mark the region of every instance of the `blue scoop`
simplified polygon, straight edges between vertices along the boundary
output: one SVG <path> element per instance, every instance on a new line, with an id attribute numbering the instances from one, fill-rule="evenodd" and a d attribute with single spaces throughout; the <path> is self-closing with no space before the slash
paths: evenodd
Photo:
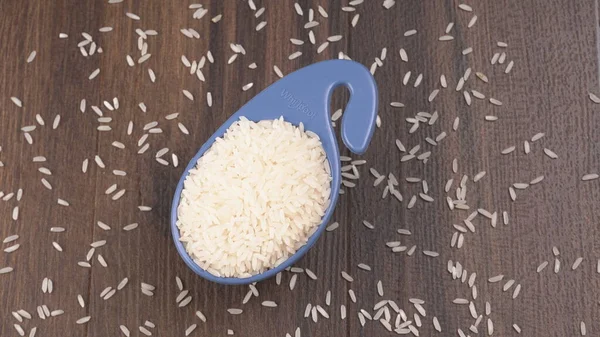
<path id="1" fill-rule="evenodd" d="M 338 145 L 330 120 L 330 98 L 335 88 L 343 84 L 350 90 L 350 98 L 342 118 L 341 135 L 344 143 L 354 154 L 361 154 L 366 151 L 374 132 L 378 103 L 377 87 L 374 79 L 366 67 L 356 62 L 344 60 L 331 60 L 317 63 L 298 70 L 284 77 L 261 92 L 230 117 L 208 140 L 190 161 L 178 183 L 172 203 L 171 216 L 171 231 L 178 252 L 190 269 L 204 278 L 218 283 L 232 285 L 247 284 L 270 278 L 296 262 L 310 249 L 324 230 L 334 210 L 338 198 L 341 180 L 341 169 Z M 283 116 L 284 120 L 296 125 L 302 122 L 306 130 L 310 130 L 319 136 L 330 164 L 332 178 L 330 204 L 317 230 L 309 239 L 306 244 L 279 266 L 248 278 L 236 278 L 218 277 L 208 272 L 195 263 L 186 251 L 180 239 L 179 229 L 176 224 L 178 207 L 185 180 L 189 173 L 196 165 L 198 160 L 211 146 L 217 137 L 221 137 L 230 126 L 242 116 L 252 121 L 273 120 Z"/>

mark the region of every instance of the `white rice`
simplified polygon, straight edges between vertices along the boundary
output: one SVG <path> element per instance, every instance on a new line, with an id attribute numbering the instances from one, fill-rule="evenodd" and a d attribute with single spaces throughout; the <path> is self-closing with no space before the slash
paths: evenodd
<path id="1" fill-rule="evenodd" d="M 217 276 L 238 277 L 248 277 L 274 267 L 284 261 L 301 247 L 316 230 L 329 204 L 331 177 L 329 171 L 329 165 L 320 141 L 315 135 L 280 119 L 255 123 L 242 117 L 230 127 L 223 137 L 218 139 L 199 161 L 186 178 L 178 211 L 177 225 L 186 250 L 199 266 Z"/>

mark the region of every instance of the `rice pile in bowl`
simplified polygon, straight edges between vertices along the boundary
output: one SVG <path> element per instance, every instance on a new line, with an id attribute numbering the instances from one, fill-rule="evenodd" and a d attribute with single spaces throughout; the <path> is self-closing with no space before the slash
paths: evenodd
<path id="1" fill-rule="evenodd" d="M 177 225 L 180 232 L 180 238 L 190 256 L 200 267 L 216 276 L 244 278 L 261 273 L 280 264 L 302 247 L 318 227 L 329 204 L 331 188 L 331 174 L 325 152 L 319 138 L 309 131 L 304 131 L 302 124 L 298 127 L 281 119 L 256 122 L 242 118 L 230 126 L 223 137 L 217 139 L 198 161 L 185 180 L 179 205 Z"/>

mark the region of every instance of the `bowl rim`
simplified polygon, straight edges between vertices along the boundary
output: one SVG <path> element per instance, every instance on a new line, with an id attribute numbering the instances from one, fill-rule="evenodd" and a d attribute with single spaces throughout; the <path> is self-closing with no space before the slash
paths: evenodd
<path id="1" fill-rule="evenodd" d="M 189 175 L 190 170 L 196 166 L 197 162 L 212 145 L 217 137 L 222 137 L 227 129 L 240 118 L 235 115 L 227 120 L 203 145 L 200 149 L 190 160 L 179 180 L 172 199 L 170 219 L 170 228 L 175 245 L 179 255 L 190 269 L 195 273 L 203 278 L 216 283 L 228 285 L 243 285 L 258 282 L 272 277 L 296 263 L 299 259 L 305 255 L 323 233 L 334 211 L 339 196 L 341 173 L 341 167 L 339 149 L 335 135 L 330 135 L 333 142 L 331 145 L 332 149 L 332 153 L 328 153 L 323 143 L 323 135 L 318 134 L 325 150 L 325 154 L 330 166 L 331 182 L 330 203 L 323 216 L 321 223 L 317 226 L 317 230 L 309 237 L 305 245 L 301 247 L 292 255 L 277 266 L 262 273 L 256 274 L 246 278 L 226 277 L 220 277 L 212 274 L 199 266 L 191 257 L 187 252 L 183 244 L 180 240 L 179 228 L 177 227 L 178 207 L 180 202 L 185 180 Z M 260 121 L 249 117 L 245 117 L 254 122 Z"/>

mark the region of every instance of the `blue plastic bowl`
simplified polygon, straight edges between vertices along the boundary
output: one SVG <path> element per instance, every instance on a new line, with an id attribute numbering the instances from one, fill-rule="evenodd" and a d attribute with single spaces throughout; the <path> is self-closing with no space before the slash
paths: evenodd
<path id="1" fill-rule="evenodd" d="M 190 269 L 203 278 L 222 284 L 235 285 L 248 284 L 270 278 L 298 261 L 314 244 L 325 229 L 333 213 L 338 198 L 341 179 L 341 173 L 339 149 L 330 120 L 330 97 L 335 88 L 343 84 L 350 90 L 350 98 L 342 118 L 341 133 L 343 142 L 353 153 L 360 154 L 365 153 L 374 131 L 378 104 L 377 86 L 374 79 L 366 67 L 356 62 L 344 60 L 331 60 L 321 62 L 305 67 L 286 76 L 262 91 L 234 114 L 213 134 L 190 161 L 178 183 L 173 199 L 171 211 L 171 231 L 178 253 Z M 232 123 L 238 120 L 242 115 L 252 121 L 272 120 L 283 116 L 285 120 L 295 125 L 304 124 L 305 130 L 310 130 L 319 136 L 330 164 L 332 177 L 330 204 L 317 230 L 298 251 L 278 266 L 262 273 L 246 278 L 232 278 L 215 276 L 198 266 L 189 255 L 180 239 L 179 230 L 176 224 L 178 207 L 185 180 L 190 170 L 196 166 L 198 160 L 210 147 L 217 138 L 222 136 Z"/>

